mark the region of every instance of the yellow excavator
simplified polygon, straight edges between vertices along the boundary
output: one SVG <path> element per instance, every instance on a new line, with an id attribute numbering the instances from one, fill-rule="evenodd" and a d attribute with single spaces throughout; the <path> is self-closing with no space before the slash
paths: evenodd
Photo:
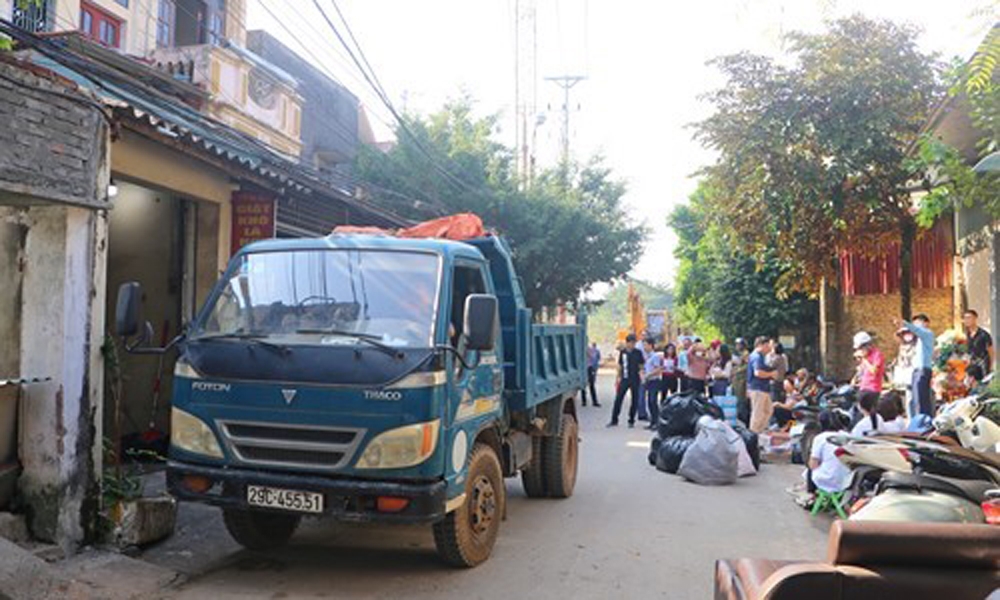
<path id="1" fill-rule="evenodd" d="M 624 344 L 627 335 L 631 333 L 639 335 L 647 330 L 646 316 L 643 304 L 632 282 L 630 282 L 628 288 L 627 302 L 628 318 L 628 322 L 627 327 L 618 330 L 617 335 L 617 345 L 620 346 Z"/>
<path id="2" fill-rule="evenodd" d="M 627 303 L 628 321 L 627 327 L 619 329 L 617 333 L 617 346 L 624 345 L 626 336 L 630 333 L 634 333 L 638 336 L 644 333 L 653 337 L 657 340 L 657 345 L 664 343 L 671 324 L 670 318 L 667 310 L 646 310 L 640 297 L 634 286 L 630 281 L 628 289 Z"/>

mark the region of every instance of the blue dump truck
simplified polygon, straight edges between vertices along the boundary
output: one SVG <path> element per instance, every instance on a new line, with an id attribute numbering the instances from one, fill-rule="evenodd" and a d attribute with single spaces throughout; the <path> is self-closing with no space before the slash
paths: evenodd
<path id="1" fill-rule="evenodd" d="M 125 283 L 118 292 L 115 328 L 132 353 L 158 353 L 177 345 L 167 477 L 169 491 L 178 499 L 220 505 L 229 534 L 248 549 L 267 549 L 286 543 L 304 515 L 357 522 L 427 523 L 432 526 L 437 550 L 447 563 L 471 567 L 489 558 L 506 511 L 504 478 L 519 475 L 529 497 L 567 498 L 574 492 L 578 460 L 578 424 L 574 399 L 585 380 L 584 325 L 534 325 L 505 241 L 495 235 L 460 241 L 334 234 L 324 238 L 256 242 L 237 253 L 185 334 L 164 348 L 147 347 L 151 328 L 140 321 L 142 289 L 138 283 Z"/>

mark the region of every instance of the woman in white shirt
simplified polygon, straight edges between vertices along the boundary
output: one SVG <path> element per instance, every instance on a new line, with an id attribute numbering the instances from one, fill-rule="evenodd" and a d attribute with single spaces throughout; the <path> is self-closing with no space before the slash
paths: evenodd
<path id="1" fill-rule="evenodd" d="M 807 485 L 808 495 L 801 504 L 809 508 L 817 488 L 829 492 L 837 492 L 846 488 L 850 484 L 851 472 L 837 457 L 835 451 L 837 447 L 828 440 L 839 433 L 839 420 L 828 410 L 824 410 L 819 415 L 819 422 L 821 430 L 813 439 L 811 446 L 808 464 Z"/>
<path id="2" fill-rule="evenodd" d="M 860 437 L 877 433 L 885 433 L 885 423 L 882 417 L 878 413 L 876 409 L 879 398 L 879 393 L 871 390 L 865 390 L 860 393 L 858 401 L 858 406 L 863 416 L 855 425 L 850 432 L 852 436 Z"/>

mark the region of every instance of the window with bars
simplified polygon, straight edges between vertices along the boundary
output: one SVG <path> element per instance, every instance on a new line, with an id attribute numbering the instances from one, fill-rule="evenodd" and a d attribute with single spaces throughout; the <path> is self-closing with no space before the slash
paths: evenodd
<path id="1" fill-rule="evenodd" d="M 14 25 L 20 28 L 33 33 L 44 32 L 51 30 L 50 19 L 50 0 L 41 0 L 41 2 L 28 2 L 23 5 L 15 0 L 12 13 L 12 21 Z"/>

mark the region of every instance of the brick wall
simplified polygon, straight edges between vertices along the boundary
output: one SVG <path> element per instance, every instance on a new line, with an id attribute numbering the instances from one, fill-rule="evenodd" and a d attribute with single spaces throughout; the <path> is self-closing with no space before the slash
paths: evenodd
<path id="1" fill-rule="evenodd" d="M 900 296 L 896 294 L 854 296 L 841 298 L 842 308 L 836 316 L 835 333 L 835 347 L 828 348 L 832 370 L 828 367 L 826 371 L 839 379 L 850 377 L 854 369 L 852 341 L 853 334 L 864 329 L 875 337 L 876 343 L 885 355 L 887 361 L 894 359 L 898 347 L 892 320 L 900 316 Z M 931 319 L 931 328 L 937 335 L 953 327 L 953 291 L 951 287 L 943 289 L 931 289 L 913 290 L 912 314 L 926 313 Z"/>
<path id="2" fill-rule="evenodd" d="M 8 62 L 0 61 L 0 122 L 3 128 L 3 142 L 0 146 L 0 192 L 78 204 L 102 205 L 106 203 L 106 182 L 101 168 L 107 149 L 107 126 L 97 107 L 71 100 L 63 96 L 83 97 L 69 87 Z"/>

